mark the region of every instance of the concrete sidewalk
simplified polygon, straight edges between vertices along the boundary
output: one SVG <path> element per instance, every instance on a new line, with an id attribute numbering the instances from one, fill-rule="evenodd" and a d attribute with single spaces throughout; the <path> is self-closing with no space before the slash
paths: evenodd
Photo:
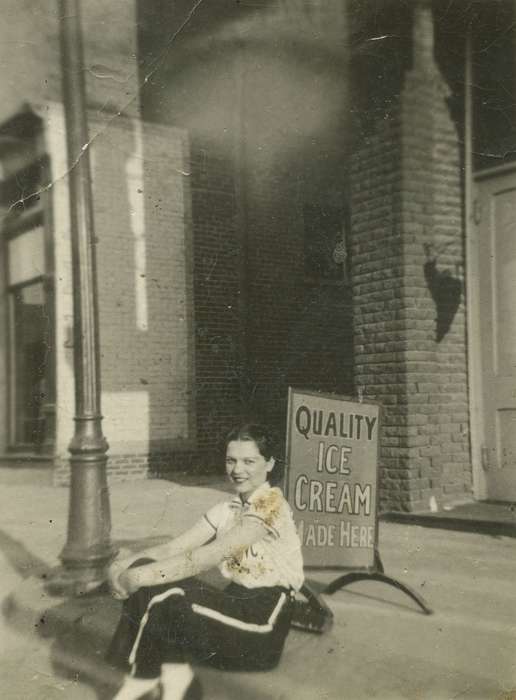
<path id="1" fill-rule="evenodd" d="M 380 552 L 387 572 L 422 593 L 435 612 L 433 616 L 422 615 L 408 597 L 383 583 L 359 582 L 326 598 L 336 617 L 332 631 L 320 636 L 292 630 L 280 668 L 270 673 L 224 673 L 199 668 L 206 699 L 287 700 L 391 698 L 395 699 L 502 698 L 516 697 L 516 573 L 515 540 L 503 534 L 490 535 L 394 522 L 380 523 Z M 4 613 L 10 623 L 50 645 L 55 675 L 75 674 L 93 687 L 98 697 L 108 697 L 119 678 L 101 661 L 119 612 L 119 603 L 102 593 L 73 600 L 48 596 L 43 585 L 65 541 L 68 493 L 66 489 L 12 483 L 3 485 L 0 494 L 0 550 L 21 581 L 4 599 Z M 116 484 L 111 487 L 113 538 L 118 546 L 137 550 L 183 530 L 214 503 L 224 497 L 225 483 L 218 478 L 184 478 L 174 482 L 154 480 Z M 334 572 L 309 572 L 310 577 L 320 586 L 336 577 Z"/>

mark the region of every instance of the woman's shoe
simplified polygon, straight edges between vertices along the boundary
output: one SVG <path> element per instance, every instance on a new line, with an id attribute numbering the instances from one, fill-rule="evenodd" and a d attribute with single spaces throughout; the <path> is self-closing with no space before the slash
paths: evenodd
<path id="1" fill-rule="evenodd" d="M 203 692 L 202 685 L 200 681 L 195 675 L 189 685 L 181 696 L 181 700 L 202 700 L 203 696 Z M 160 694 L 156 696 L 148 694 L 141 700 L 161 700 L 164 696 L 162 684 L 160 683 L 158 687 L 160 691 Z"/>
<path id="2" fill-rule="evenodd" d="M 160 700 L 162 696 L 162 688 L 159 682 L 156 686 L 142 696 L 141 696 L 140 700 Z"/>

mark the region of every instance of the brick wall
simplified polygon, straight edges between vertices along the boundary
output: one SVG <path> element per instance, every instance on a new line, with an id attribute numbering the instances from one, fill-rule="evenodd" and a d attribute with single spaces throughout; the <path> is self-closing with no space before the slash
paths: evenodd
<path id="1" fill-rule="evenodd" d="M 321 284 L 308 279 L 305 273 L 303 208 L 305 199 L 298 181 L 290 176 L 292 161 L 271 159 L 270 153 L 247 153 L 243 171 L 236 168 L 230 151 L 217 151 L 212 144 L 203 148 L 196 144 L 192 162 L 192 212 L 195 268 L 194 288 L 196 329 L 196 412 L 199 449 L 211 452 L 229 426 L 245 417 L 261 418 L 273 424 L 283 434 L 288 385 L 345 393 L 352 392 L 352 334 L 350 289 L 345 285 Z M 318 201 L 323 202 L 327 196 L 321 189 Z"/>
<path id="2" fill-rule="evenodd" d="M 299 306 L 302 289 L 304 259 L 303 254 L 303 233 L 302 202 L 297 197 L 294 179 L 288 176 L 285 163 L 275 159 L 267 151 L 260 160 L 254 153 L 254 163 L 247 176 L 248 200 L 248 302 L 249 306 L 248 335 L 249 370 L 252 378 L 254 403 L 256 411 L 275 424 L 286 409 L 285 401 L 292 359 L 291 335 L 300 311 Z"/>
<path id="3" fill-rule="evenodd" d="M 190 129 L 194 145 L 189 162 L 180 131 L 111 119 L 114 112 L 138 112 L 134 4 L 120 0 L 109 5 L 96 0 L 84 4 L 88 98 L 95 113 L 91 123 L 96 194 L 105 426 L 113 457 L 109 468 L 121 477 L 149 472 L 149 464 L 193 467 L 195 449 L 210 450 L 226 427 L 251 408 L 281 424 L 288 383 L 346 393 L 353 388 L 349 288 L 309 284 L 304 275 L 302 210 L 306 195 L 299 186 L 299 163 L 313 161 L 320 181 L 309 201 L 328 198 L 336 161 L 344 159 L 341 136 L 347 112 L 345 70 L 322 43 L 299 44 L 290 56 L 288 47 L 265 55 L 257 45 L 246 46 L 245 100 L 236 91 L 241 55 L 227 50 L 232 24 L 208 35 L 210 41 L 222 41 L 226 51 L 215 54 L 207 82 L 202 51 L 184 64 L 185 55 L 172 55 L 164 89 L 157 82 L 145 117 Z M 371 84 L 367 126 L 358 125 L 351 173 L 355 384 L 385 405 L 382 451 L 383 506 L 410 509 L 457 497 L 470 489 L 463 298 L 461 294 L 462 233 L 459 149 L 456 129 L 447 110 L 445 83 L 427 49 L 429 10 L 417 10 L 412 68 L 396 83 L 400 52 L 393 51 Z M 3 102 L 6 117 L 22 101 L 61 95 L 56 11 L 32 0 L 8 1 L 4 8 L 6 41 L 0 42 L 0 57 L 9 76 Z M 58 376 L 58 455 L 65 455 L 73 412 L 70 252 L 65 182 L 58 176 L 55 184 Z M 244 107 L 248 147 L 243 163 L 234 161 L 234 140 L 225 134 L 235 126 L 235 109 Z M 296 3 L 281 4 L 289 9 L 281 24 L 281 32 L 305 32 L 308 43 L 313 41 L 312 20 L 298 28 L 292 20 L 305 17 Z M 49 140 L 57 176 L 65 172 L 62 117 L 58 117 Z M 274 10 L 252 20 L 258 37 L 278 33 Z M 374 35 L 404 33 L 398 16 L 393 26 Z M 13 63 L 11 43 L 14 39 L 26 52 Z M 207 37 L 201 25 L 195 50 Z M 138 170 L 143 152 L 145 168 Z"/>
<path id="4" fill-rule="evenodd" d="M 192 150 L 191 167 L 195 322 L 195 352 L 196 380 L 195 393 L 198 448 L 205 452 L 213 452 L 222 436 L 239 419 L 241 412 L 241 384 L 243 371 L 241 349 L 242 320 L 240 313 L 240 286 L 241 246 L 236 224 L 235 175 L 229 152 L 197 140 Z M 208 456 L 208 460 L 215 460 L 216 456 Z"/>
<path id="5" fill-rule="evenodd" d="M 119 117 L 93 139 L 91 156 L 96 236 L 104 432 L 110 445 L 108 470 L 112 477 L 125 478 L 189 467 L 195 446 L 196 432 L 194 411 L 193 290 L 189 164 L 189 145 L 183 131 Z M 72 290 L 69 227 L 65 218 L 67 190 L 62 183 L 55 193 L 54 209 L 58 212 L 56 224 L 56 273 L 58 284 L 57 340 L 58 344 L 58 433 L 57 456 L 61 460 L 56 479 L 61 482 L 67 478 L 66 452 L 73 430 L 73 357 L 70 345 L 72 320 Z M 49 142 L 55 169 L 63 160 L 63 144 L 55 141 L 55 129 Z"/>
<path id="6" fill-rule="evenodd" d="M 265 159 L 259 164 L 254 163 L 248 185 L 249 213 L 249 337 L 250 370 L 254 384 L 254 399 L 257 410 L 283 434 L 285 427 L 287 391 L 289 385 L 310 389 L 346 393 L 352 393 L 352 334 L 350 289 L 344 284 L 334 284 L 308 278 L 305 268 L 305 237 L 303 207 L 311 202 L 323 206 L 328 203 L 328 195 L 319 172 L 320 183 L 311 181 L 310 192 L 291 175 L 292 171 L 302 173 L 289 159 L 283 164 Z M 311 171 L 309 177 L 317 179 Z"/>
<path id="7" fill-rule="evenodd" d="M 303 201 L 296 181 L 289 176 L 288 167 L 266 157 L 250 160 L 244 173 L 236 168 L 231 152 L 196 143 L 191 165 L 196 343 L 196 411 L 198 446 L 211 468 L 217 463 L 214 451 L 227 428 L 247 416 L 263 418 L 273 423 L 283 433 L 288 384 L 333 391 L 349 391 L 352 384 L 351 303 L 349 288 L 340 286 L 321 286 L 307 280 L 304 271 L 304 233 L 302 213 Z"/>
<path id="8" fill-rule="evenodd" d="M 145 441 L 168 448 L 192 445 L 191 412 L 193 369 L 190 355 L 193 326 L 191 289 L 192 277 L 190 254 L 191 225 L 185 203 L 189 201 L 188 149 L 184 133 L 174 129 L 123 120 L 117 127 L 102 133 L 93 145 L 94 194 L 97 238 L 103 402 L 106 430 L 113 448 L 131 453 L 131 442 Z"/>
<path id="9" fill-rule="evenodd" d="M 463 258 L 463 240 L 459 141 L 457 131 L 446 106 L 447 86 L 435 65 L 431 51 L 431 14 L 426 8 L 416 9 L 412 67 L 405 74 L 398 99 L 395 91 L 389 107 L 365 137 L 358 139 L 354 157 L 352 200 L 353 243 L 352 264 L 355 352 L 355 380 L 366 396 L 381 401 L 385 409 L 381 445 L 381 507 L 408 510 L 428 508 L 432 497 L 440 504 L 470 493 L 471 479 L 468 432 L 465 322 L 461 269 Z"/>

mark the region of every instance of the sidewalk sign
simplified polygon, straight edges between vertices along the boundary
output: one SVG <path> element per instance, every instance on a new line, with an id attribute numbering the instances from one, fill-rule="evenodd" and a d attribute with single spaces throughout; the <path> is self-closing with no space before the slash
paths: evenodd
<path id="1" fill-rule="evenodd" d="M 285 493 L 292 509 L 302 543 L 305 566 L 321 568 L 374 568 L 378 531 L 377 503 L 380 408 L 378 403 L 362 402 L 339 396 L 289 388 L 289 396 Z"/>
<path id="2" fill-rule="evenodd" d="M 379 581 L 399 590 L 411 598 L 425 614 L 433 613 L 422 597 L 409 586 L 385 573 L 378 550 L 378 481 L 381 408 L 378 403 L 361 401 L 337 395 L 290 388 L 289 389 L 284 491 L 292 510 L 302 545 L 305 568 L 341 569 L 347 571 L 326 586 L 325 593 L 332 593 L 353 582 L 365 580 Z M 313 606 L 322 616 L 331 614 L 320 597 L 305 583 L 306 591 L 314 601 Z"/>

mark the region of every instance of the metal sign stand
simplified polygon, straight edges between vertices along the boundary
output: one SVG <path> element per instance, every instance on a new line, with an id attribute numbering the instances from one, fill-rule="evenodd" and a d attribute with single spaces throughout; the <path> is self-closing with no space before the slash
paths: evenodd
<path id="1" fill-rule="evenodd" d="M 304 597 L 303 601 L 295 601 L 292 626 L 309 632 L 322 633 L 329 631 L 333 625 L 334 617 L 333 612 L 312 585 L 305 582 L 300 592 Z M 323 590 L 323 594 L 331 595 L 349 584 L 359 581 L 375 581 L 387 584 L 404 593 L 416 603 L 425 615 L 433 615 L 433 610 L 429 607 L 424 598 L 410 587 L 397 579 L 386 574 L 378 552 L 375 552 L 375 568 L 368 570 L 351 570 L 340 576 L 328 584 Z"/>
<path id="2" fill-rule="evenodd" d="M 433 613 L 433 611 L 422 597 L 408 585 L 386 574 L 378 551 L 375 551 L 375 567 L 370 570 L 361 570 L 349 571 L 328 584 L 324 590 L 324 594 L 332 594 L 349 584 L 359 581 L 365 580 L 382 582 L 395 588 L 403 592 L 415 602 L 420 607 L 424 614 L 429 615 Z"/>

